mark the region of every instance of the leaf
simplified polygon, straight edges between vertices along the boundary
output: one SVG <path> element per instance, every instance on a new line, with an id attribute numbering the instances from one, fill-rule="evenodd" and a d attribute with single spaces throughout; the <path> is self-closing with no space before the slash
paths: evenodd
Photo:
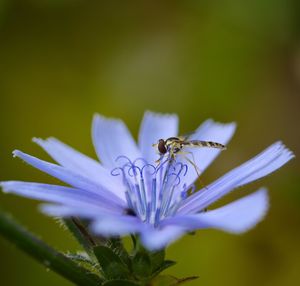
<path id="1" fill-rule="evenodd" d="M 141 284 L 138 284 L 132 281 L 128 280 L 124 280 L 120 279 L 121 280 L 115 279 L 117 280 L 111 280 L 107 281 L 102 284 L 104 286 L 138 286 Z"/>
<path id="2" fill-rule="evenodd" d="M 124 264 L 129 265 L 131 262 L 129 255 L 124 246 L 121 239 L 119 238 L 110 238 L 107 242 L 106 246 L 110 248 L 115 254 L 117 254 L 124 263 Z"/>
<path id="3" fill-rule="evenodd" d="M 168 268 L 176 264 L 176 262 L 171 260 L 166 260 L 159 266 L 161 267 L 157 268 L 152 274 L 152 277 L 155 277 L 156 276 L 163 271 Z"/>
<path id="4" fill-rule="evenodd" d="M 144 251 L 140 251 L 136 253 L 132 260 L 132 269 L 135 276 L 141 278 L 147 278 L 151 275 L 152 271 L 151 265 L 151 261 L 148 253 Z"/>
<path id="5" fill-rule="evenodd" d="M 83 254 L 77 253 L 64 253 L 65 256 L 70 259 L 79 263 L 85 263 L 89 264 L 94 265 L 94 262 L 88 257 Z"/>
<path id="6" fill-rule="evenodd" d="M 163 250 L 155 252 L 154 252 L 150 254 L 151 263 L 152 267 L 152 272 L 154 272 L 159 268 L 160 268 L 164 261 L 165 257 L 165 251 Z"/>
<path id="7" fill-rule="evenodd" d="M 100 264 L 95 261 L 90 259 L 88 255 L 85 253 L 65 253 L 65 256 L 75 262 L 79 265 L 85 268 L 91 272 L 97 274 L 101 274 L 101 270 L 99 265 Z"/>
<path id="8" fill-rule="evenodd" d="M 81 246 L 85 249 L 88 254 L 92 254 L 92 247 L 95 246 L 95 242 L 94 242 L 92 237 L 89 234 L 87 230 L 81 221 L 75 218 L 67 218 L 63 220 L 63 222 L 68 230 L 69 230 L 76 239 Z"/>
<path id="9" fill-rule="evenodd" d="M 103 272 L 103 275 L 108 279 L 114 279 L 129 278 L 130 275 L 129 270 L 127 266 L 121 259 L 118 255 L 113 252 L 110 248 L 103 246 L 96 246 L 98 247 L 94 247 L 94 252 L 97 259 L 98 260 Z"/>

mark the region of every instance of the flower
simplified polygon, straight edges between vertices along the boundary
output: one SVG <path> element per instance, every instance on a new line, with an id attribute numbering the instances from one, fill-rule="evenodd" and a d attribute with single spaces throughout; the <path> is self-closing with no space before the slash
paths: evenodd
<path id="1" fill-rule="evenodd" d="M 207 228 L 214 228 L 233 233 L 242 233 L 257 224 L 264 216 L 268 208 L 268 192 L 263 188 L 234 202 L 213 210 L 206 211 L 207 207 L 236 188 L 266 176 L 281 167 L 294 156 L 281 142 L 276 142 L 258 155 L 195 193 L 194 185 L 199 175 L 190 160 L 185 160 L 183 155 L 178 154 L 174 160 L 166 159 L 157 164 L 158 155 L 152 145 L 160 138 L 167 138 L 178 135 L 178 117 L 172 114 L 167 115 L 146 112 L 141 125 L 137 145 L 123 122 L 117 119 L 110 119 L 95 114 L 92 127 L 92 136 L 95 149 L 101 163 L 82 154 L 54 138 L 43 139 L 34 139 L 58 164 L 49 163 L 17 150 L 12 153 L 34 167 L 60 180 L 70 186 L 64 186 L 16 181 L 8 181 L 0 183 L 4 191 L 51 203 L 40 206 L 43 213 L 52 216 L 67 217 L 74 216 L 87 219 L 91 222 L 90 227 L 93 233 L 108 237 L 138 234 L 144 246 L 150 250 L 162 249 L 187 232 Z M 191 135 L 191 139 L 211 140 L 226 145 L 231 138 L 237 126 L 233 123 L 221 124 L 208 119 Z M 201 148 L 192 148 L 193 159 L 202 173 L 220 153 L 219 149 Z"/>

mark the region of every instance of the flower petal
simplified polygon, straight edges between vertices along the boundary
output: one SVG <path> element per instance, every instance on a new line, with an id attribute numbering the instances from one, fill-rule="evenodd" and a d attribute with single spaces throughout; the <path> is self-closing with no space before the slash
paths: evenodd
<path id="1" fill-rule="evenodd" d="M 163 225 L 174 225 L 182 227 L 189 231 L 206 228 L 214 228 L 233 233 L 241 233 L 246 231 L 255 226 L 258 222 L 262 220 L 268 209 L 268 197 L 266 189 L 260 189 L 260 190 L 243 198 L 238 200 L 223 207 L 210 211 L 197 214 L 178 216 L 168 219 L 163 222 Z"/>
<path id="2" fill-rule="evenodd" d="M 86 191 L 81 190 L 73 188 L 55 185 L 43 184 L 26 182 L 18 181 L 7 181 L 5 182 L 1 182 L 0 185 L 3 189 L 3 192 L 9 193 L 13 193 L 24 197 L 55 203 L 71 206 L 81 209 L 92 209 L 98 211 L 102 211 L 118 213 L 122 213 L 124 208 L 116 204 L 111 204 L 111 201 L 96 194 L 92 192 Z"/>
<path id="3" fill-rule="evenodd" d="M 234 189 L 250 182 L 256 180 L 273 172 L 282 166 L 294 157 L 293 153 L 289 150 L 280 142 L 276 142 L 261 153 L 255 157 L 238 167 L 229 172 L 211 184 L 191 196 L 185 200 L 179 210 L 179 213 L 194 213 L 200 211 L 228 193 Z"/>
<path id="4" fill-rule="evenodd" d="M 115 192 L 119 196 L 125 200 L 124 194 L 125 193 L 119 190 L 122 190 L 122 186 L 118 180 L 116 180 L 116 177 L 112 176 L 108 170 L 103 167 L 100 163 L 77 151 L 71 147 L 58 140 L 54 138 L 48 138 L 47 140 L 43 140 L 39 138 L 34 138 L 33 141 L 43 148 L 52 158 L 62 166 L 68 169 L 101 185 L 105 186 L 109 186 L 110 191 Z"/>
<path id="5" fill-rule="evenodd" d="M 99 219 L 93 223 L 91 227 L 92 231 L 96 233 L 106 237 L 117 236 L 122 236 L 136 233 L 141 232 L 144 227 L 144 225 L 142 221 L 138 218 L 133 216 L 128 216 L 122 215 L 124 216 L 105 216 Z"/>
<path id="6" fill-rule="evenodd" d="M 116 167 L 116 159 L 120 156 L 126 156 L 132 161 L 142 156 L 132 136 L 126 126 L 121 120 L 117 119 L 109 119 L 104 117 L 100 115 L 95 115 L 93 120 L 92 133 L 93 142 L 98 156 L 101 161 L 105 167 L 110 168 Z"/>
<path id="7" fill-rule="evenodd" d="M 168 225 L 159 229 L 151 228 L 150 227 L 144 230 L 141 234 L 141 240 L 143 245 L 148 249 L 152 251 L 154 251 L 162 249 L 182 236 L 186 232 L 185 229 L 179 226 L 172 225 Z"/>
<path id="8" fill-rule="evenodd" d="M 104 199 L 111 202 L 112 204 L 125 205 L 125 201 L 110 191 L 107 186 L 103 186 L 99 185 L 92 181 L 78 174 L 73 172 L 70 170 L 52 163 L 46 162 L 17 150 L 13 152 L 14 156 L 19 157 L 27 163 L 40 170 L 70 185 L 83 190 L 87 190 L 91 192 L 96 193 Z"/>
<path id="9" fill-rule="evenodd" d="M 191 140 L 200 140 L 211 141 L 219 143 L 226 145 L 232 137 L 235 131 L 236 127 L 235 123 L 222 124 L 214 121 L 210 119 L 204 122 L 190 137 Z M 221 151 L 220 149 L 210 148 L 195 148 L 183 150 L 188 152 L 190 151 L 193 153 L 186 155 L 191 161 L 195 163 L 197 167 L 197 172 L 193 165 L 189 162 L 183 158 L 180 158 L 180 161 L 188 165 L 189 169 L 184 181 L 185 181 L 186 185 L 190 185 L 198 178 L 199 174 L 203 173 L 204 171 L 220 153 Z"/>
<path id="10" fill-rule="evenodd" d="M 74 216 L 87 219 L 90 219 L 92 223 L 90 227 L 93 232 L 102 236 L 108 237 L 117 236 L 123 236 L 129 234 L 133 234 L 141 231 L 144 226 L 142 222 L 138 218 L 121 214 L 117 214 L 109 213 L 105 211 L 88 208 L 81 209 L 62 205 L 46 205 L 41 205 L 41 211 L 45 214 L 50 216 L 59 217 L 69 217 Z"/>
<path id="11" fill-rule="evenodd" d="M 110 213 L 103 211 L 91 208 L 75 208 L 71 206 L 59 205 L 50 205 L 46 204 L 41 206 L 41 211 L 46 214 L 50 216 L 64 217 L 77 216 L 82 218 L 91 219 L 92 221 L 91 229 L 94 233 L 99 234 L 102 236 L 110 237 L 113 236 L 123 236 L 128 234 L 132 234 L 136 233 L 141 232 L 144 227 L 143 222 L 139 218 L 132 216 L 124 215 L 124 211 L 118 214 L 116 213 Z"/>
<path id="12" fill-rule="evenodd" d="M 164 114 L 149 112 L 145 112 L 144 117 L 141 124 L 139 135 L 139 147 L 142 153 L 143 158 L 145 158 L 150 164 L 154 164 L 154 163 L 159 157 L 155 149 L 152 145 L 156 143 L 160 139 L 166 139 L 170 137 L 177 136 L 178 132 L 178 118 L 176 114 Z"/>
<path id="13" fill-rule="evenodd" d="M 71 147 L 62 142 L 55 138 L 52 137 L 45 140 L 38 138 L 33 138 L 33 141 L 43 148 L 53 159 L 61 165 L 67 168 L 84 174 L 91 175 L 91 174 L 95 175 L 104 170 L 100 163 L 79 152 Z"/>
<path id="14" fill-rule="evenodd" d="M 39 206 L 40 210 L 40 211 L 49 216 L 56 217 L 77 217 L 87 219 L 98 219 L 99 217 L 113 215 L 120 215 L 124 212 L 113 212 L 104 208 L 96 207 L 81 207 L 81 208 L 74 206 L 67 205 L 53 204 L 43 204 Z"/>

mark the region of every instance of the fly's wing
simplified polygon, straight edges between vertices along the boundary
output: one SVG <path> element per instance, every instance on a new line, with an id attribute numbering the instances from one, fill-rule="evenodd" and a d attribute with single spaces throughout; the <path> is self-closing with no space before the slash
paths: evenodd
<path id="1" fill-rule="evenodd" d="M 188 141 L 183 141 L 182 144 L 183 145 L 187 147 L 202 147 L 215 148 L 223 150 L 227 149 L 225 148 L 227 147 L 222 144 L 216 142 L 208 141 L 195 140 L 192 140 Z"/>
<path id="2" fill-rule="evenodd" d="M 189 138 L 194 134 L 196 133 L 194 132 L 189 132 L 185 133 L 177 137 L 182 141 L 189 141 Z"/>

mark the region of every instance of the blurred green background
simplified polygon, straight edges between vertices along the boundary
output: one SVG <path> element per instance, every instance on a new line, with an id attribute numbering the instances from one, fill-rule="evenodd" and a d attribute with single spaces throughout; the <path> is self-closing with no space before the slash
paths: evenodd
<path id="1" fill-rule="evenodd" d="M 90 123 L 94 112 L 124 119 L 136 137 L 144 110 L 179 113 L 182 133 L 191 131 L 209 116 L 223 122 L 238 121 L 238 130 L 228 149 L 203 176 L 202 181 L 208 182 L 254 155 L 278 139 L 282 139 L 295 153 L 299 155 L 300 89 L 300 1 L 292 0 L 239 1 L 235 0 L 213 1 L 113 1 L 63 0 L 0 0 L 0 155 L 1 165 L 0 180 L 15 179 L 43 182 L 52 182 L 51 178 L 11 157 L 11 150 L 18 148 L 42 158 L 49 158 L 30 140 L 34 136 L 55 136 L 95 158 L 90 138 Z M 300 255 L 300 195 L 299 162 L 295 159 L 276 174 L 229 195 L 222 204 L 264 185 L 270 188 L 271 209 L 264 221 L 245 235 L 235 236 L 212 230 L 199 231 L 196 235 L 183 238 L 168 249 L 168 258 L 178 261 L 178 265 L 167 271 L 177 276 L 199 275 L 200 279 L 189 285 L 250 285 L 295 285 L 299 283 Z M 72 285 L 56 274 L 48 271 L 0 237 L 0 285 Z M 61 250 L 74 250 L 78 247 L 75 241 L 53 220 L 38 213 L 36 202 L 0 193 L 0 206 L 49 243 Z"/>

